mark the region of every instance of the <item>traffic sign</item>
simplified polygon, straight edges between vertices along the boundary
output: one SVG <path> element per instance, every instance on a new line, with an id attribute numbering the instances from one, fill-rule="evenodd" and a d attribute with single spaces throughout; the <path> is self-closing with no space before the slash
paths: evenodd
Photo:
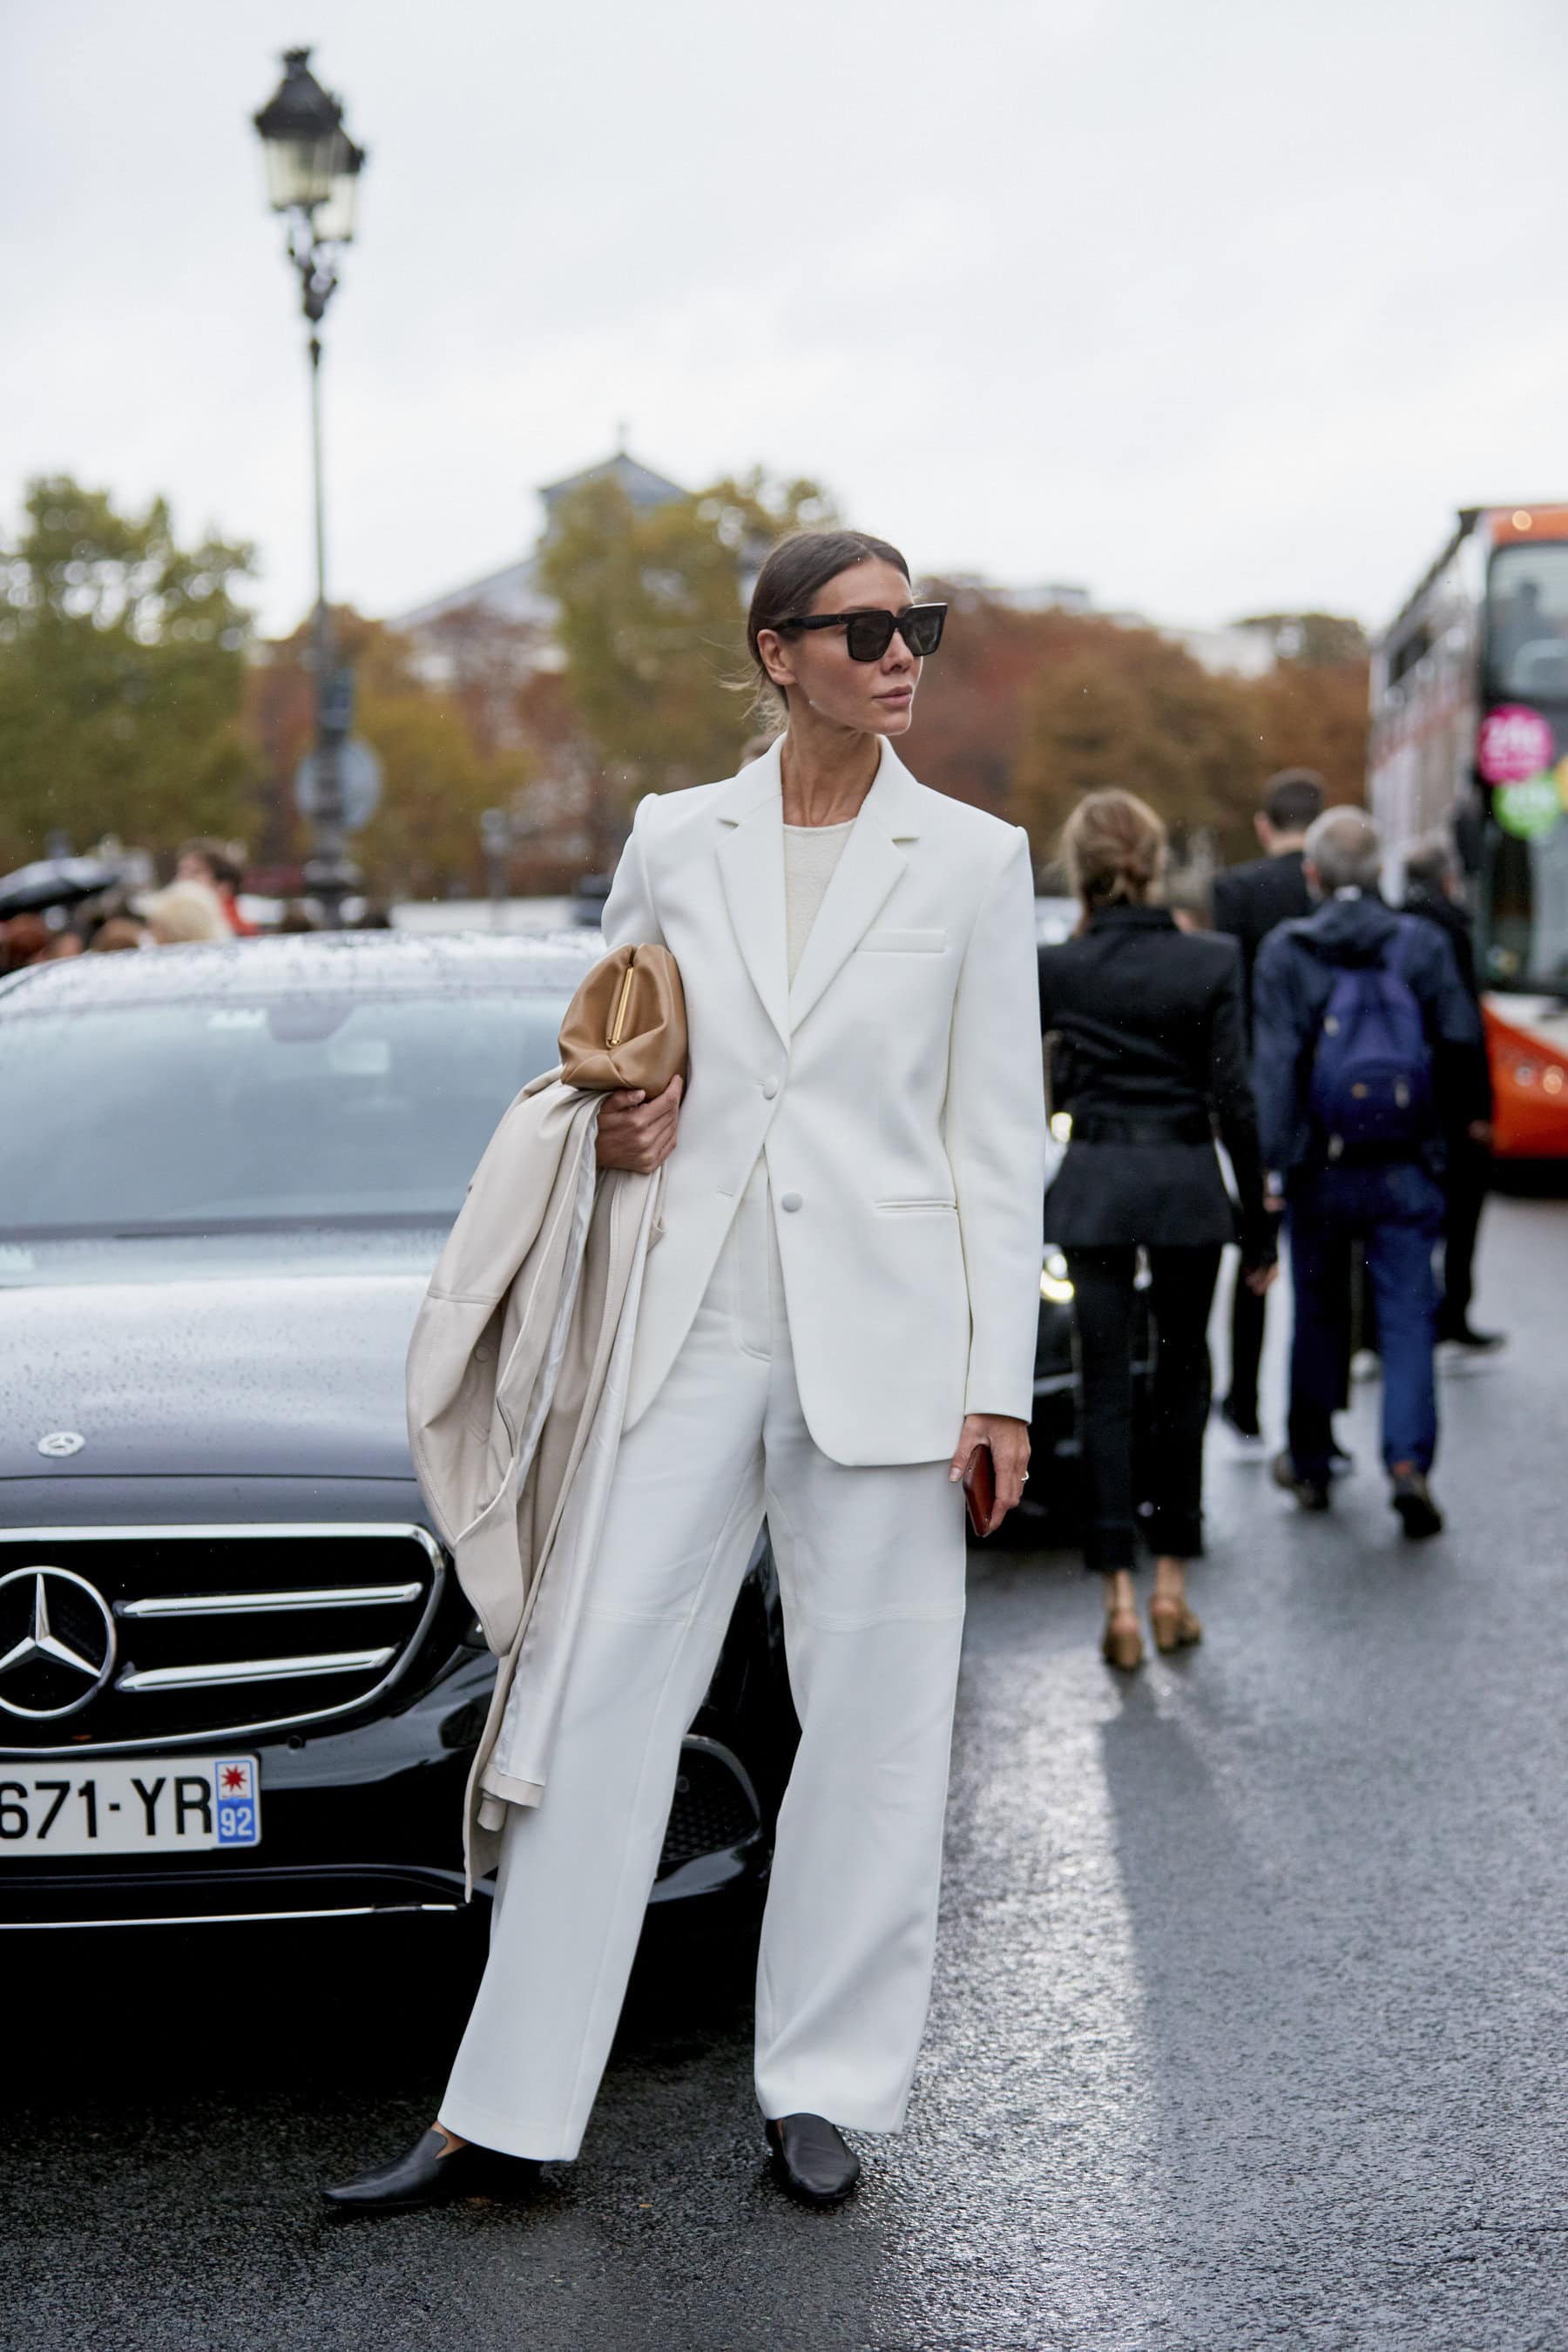
<path id="1" fill-rule="evenodd" d="M 353 726 L 355 693 L 355 675 L 351 667 L 343 667 L 329 672 L 320 692 L 318 705 L 319 723 L 323 732 L 330 737 L 347 739 Z"/>
<path id="2" fill-rule="evenodd" d="M 355 738 L 342 744 L 336 751 L 344 830 L 353 833 L 362 828 L 374 814 L 380 801 L 383 775 L 381 761 L 369 745 Z M 314 819 L 322 814 L 319 753 L 313 751 L 302 759 L 296 772 L 294 792 L 297 809 L 302 816 Z"/>

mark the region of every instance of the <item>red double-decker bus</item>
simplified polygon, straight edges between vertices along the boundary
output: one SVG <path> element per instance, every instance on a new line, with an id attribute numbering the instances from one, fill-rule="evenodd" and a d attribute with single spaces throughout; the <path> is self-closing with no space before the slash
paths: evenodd
<path id="1" fill-rule="evenodd" d="M 1496 1099 L 1496 1152 L 1507 1159 L 1568 1159 L 1568 504 L 1462 509 L 1455 533 L 1405 604 L 1376 648 L 1373 672 L 1369 803 L 1394 860 L 1419 836 L 1451 825 L 1468 873 Z"/>

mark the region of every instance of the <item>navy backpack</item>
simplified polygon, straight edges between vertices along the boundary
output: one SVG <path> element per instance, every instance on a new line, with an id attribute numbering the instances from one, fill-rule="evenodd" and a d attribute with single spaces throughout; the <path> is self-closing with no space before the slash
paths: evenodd
<path id="1" fill-rule="evenodd" d="M 1309 1099 L 1313 1118 L 1328 1139 L 1328 1158 L 1338 1160 L 1345 1152 L 1395 1156 L 1413 1150 L 1432 1128 L 1432 1056 L 1419 1004 L 1402 971 L 1415 921 L 1406 917 L 1375 963 L 1338 969 L 1322 1019 L 1311 1068 Z"/>

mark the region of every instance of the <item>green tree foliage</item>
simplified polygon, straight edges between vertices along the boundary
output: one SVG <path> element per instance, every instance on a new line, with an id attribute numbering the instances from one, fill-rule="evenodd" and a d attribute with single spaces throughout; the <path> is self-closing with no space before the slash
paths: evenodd
<path id="1" fill-rule="evenodd" d="M 117 511 L 108 495 L 62 477 L 34 481 L 26 493 L 24 525 L 14 543 L 0 547 L 0 856 L 8 865 L 42 853 L 50 834 L 60 830 L 80 849 L 107 831 L 163 850 L 192 832 L 232 832 L 254 764 L 237 726 L 249 616 L 236 600 L 235 586 L 253 567 L 250 549 L 210 536 L 195 546 L 181 547 L 161 499 L 139 515 Z"/>
<path id="2" fill-rule="evenodd" d="M 740 741 L 749 730 L 745 703 L 733 688 L 747 674 L 741 588 L 772 543 L 789 530 L 835 521 L 831 501 L 811 482 L 776 483 L 759 472 L 651 509 L 637 509 L 613 478 L 589 481 L 562 502 L 540 561 L 543 584 L 559 606 L 558 635 L 572 699 L 596 756 L 624 809 L 640 792 L 706 781 L 732 772 Z"/>

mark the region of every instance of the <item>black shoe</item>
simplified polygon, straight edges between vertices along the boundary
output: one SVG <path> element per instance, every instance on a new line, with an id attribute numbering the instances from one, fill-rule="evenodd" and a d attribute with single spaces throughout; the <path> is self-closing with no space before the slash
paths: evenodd
<path id="1" fill-rule="evenodd" d="M 1457 1356 L 1468 1359 L 1496 1353 L 1507 1346 L 1507 1334 L 1478 1331 L 1467 1323 L 1455 1326 L 1439 1326 L 1437 1336 L 1439 1348 L 1454 1350 Z"/>
<path id="2" fill-rule="evenodd" d="M 1256 1412 L 1246 1413 L 1239 1411 L 1227 1397 L 1218 1406 L 1219 1417 L 1236 1438 L 1253 1449 L 1262 1446 L 1264 1440 Z"/>
<path id="3" fill-rule="evenodd" d="M 1405 1535 L 1414 1539 L 1436 1536 L 1442 1531 L 1444 1525 L 1442 1514 L 1431 1496 L 1426 1476 L 1417 1471 L 1410 1470 L 1394 1475 L 1390 1502 L 1401 1519 Z"/>
<path id="4" fill-rule="evenodd" d="M 333 2211 L 344 2213 L 405 2210 L 521 2186 L 535 2178 L 538 2167 L 469 2143 L 452 2144 L 449 2135 L 437 2126 L 426 2131 L 411 2150 L 393 2163 L 322 2191 L 325 2202 Z"/>
<path id="5" fill-rule="evenodd" d="M 1275 1484 L 1292 1496 L 1302 1510 L 1316 1513 L 1326 1512 L 1331 1507 L 1330 1490 L 1326 1483 L 1321 1484 L 1300 1476 L 1289 1450 L 1276 1454 L 1271 1465 L 1271 1475 Z"/>
<path id="6" fill-rule="evenodd" d="M 765 2122 L 766 2136 L 773 2149 L 777 2170 L 789 2192 L 803 2201 L 817 2206 L 830 2206 L 841 2202 L 852 2193 L 861 2174 L 861 2163 L 834 2126 L 816 2115 L 801 2113 Z"/>

